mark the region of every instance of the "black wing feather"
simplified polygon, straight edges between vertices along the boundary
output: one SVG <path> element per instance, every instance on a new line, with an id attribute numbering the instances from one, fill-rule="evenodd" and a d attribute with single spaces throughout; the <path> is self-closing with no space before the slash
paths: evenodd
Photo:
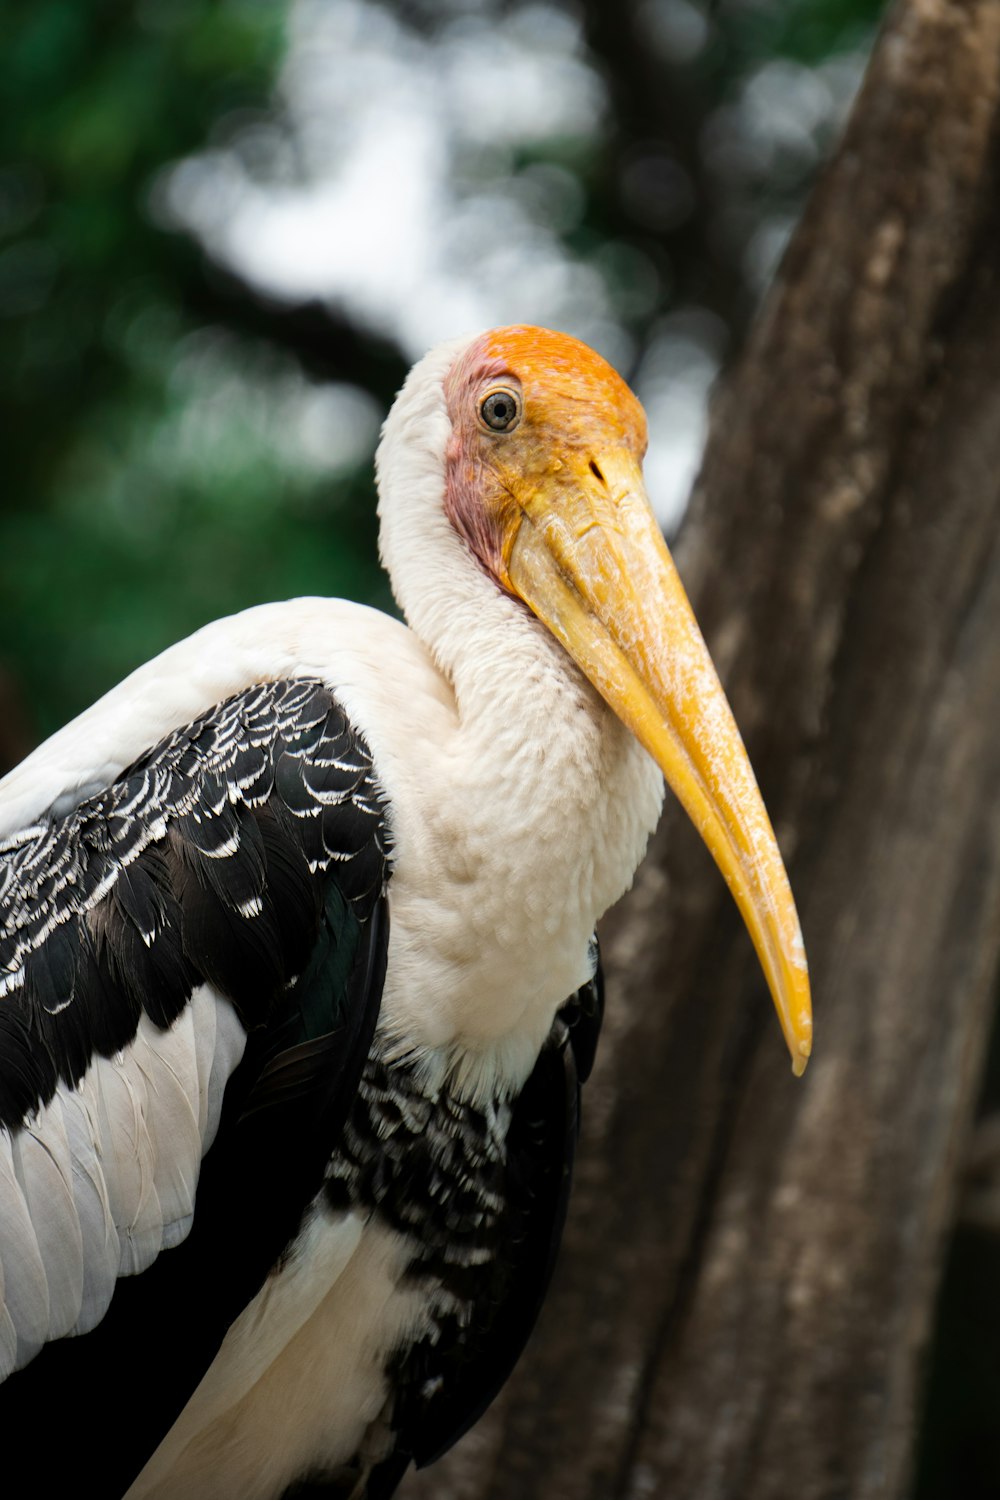
<path id="1" fill-rule="evenodd" d="M 604 1008 L 604 984 L 594 938 L 594 977 L 561 1008 L 551 1035 L 515 1105 L 508 1133 L 502 1249 L 494 1262 L 492 1284 L 476 1293 L 473 1324 L 458 1337 L 451 1358 L 440 1349 L 416 1347 L 412 1369 L 401 1371 L 399 1441 L 419 1468 L 434 1462 L 478 1421 L 506 1382 L 521 1355 L 535 1325 L 549 1285 L 565 1223 L 580 1119 L 580 1090 L 593 1065 Z M 372 1490 L 379 1497 L 392 1491 Z"/>
<path id="2" fill-rule="evenodd" d="M 14 1130 L 61 1086 L 77 1085 L 94 1055 L 110 1056 L 133 1040 L 143 1009 L 158 1027 L 168 1027 L 205 980 L 231 1000 L 248 1032 L 246 1053 L 227 1084 L 217 1139 L 202 1163 L 193 1228 L 181 1245 L 161 1255 L 141 1276 L 120 1279 L 107 1316 L 92 1333 L 46 1346 L 31 1364 L 8 1379 L 0 1395 L 6 1434 L 32 1442 L 39 1410 L 59 1411 L 60 1440 L 43 1455 L 42 1489 L 69 1489 L 80 1473 L 99 1466 L 102 1494 L 119 1494 L 138 1472 L 183 1406 L 233 1321 L 283 1254 L 316 1192 L 374 1034 L 387 959 L 389 850 L 386 808 L 367 747 L 325 685 L 309 679 L 257 684 L 161 742 L 114 782 L 0 846 L 0 1124 Z M 114 1441 L 103 1441 L 113 1411 Z"/>

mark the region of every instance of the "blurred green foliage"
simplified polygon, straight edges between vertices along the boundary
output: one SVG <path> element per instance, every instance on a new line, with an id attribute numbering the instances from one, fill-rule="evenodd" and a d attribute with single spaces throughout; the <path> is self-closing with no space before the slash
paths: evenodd
<path id="1" fill-rule="evenodd" d="M 283 51 L 288 6 L 272 0 L 23 0 L 0 6 L 6 41 L 0 111 L 0 407 L 6 464 L 0 507 L 0 658 L 26 703 L 34 737 L 50 733 L 138 662 L 207 620 L 265 598 L 320 591 L 387 602 L 387 591 L 377 567 L 370 458 L 376 419 L 406 365 L 402 355 L 365 327 L 331 353 L 324 345 L 337 332 L 322 309 L 279 310 L 220 272 L 193 238 L 165 227 L 153 209 L 158 177 L 169 164 L 226 140 L 275 109 L 272 92 Z M 812 155 L 787 153 L 737 186 L 705 169 L 706 124 L 769 59 L 811 66 L 868 38 L 879 0 L 730 0 L 704 12 L 689 0 L 673 4 L 674 50 L 668 57 L 649 42 L 667 0 L 594 1 L 580 12 L 590 62 L 605 78 L 611 106 L 606 128 L 588 156 L 552 157 L 581 183 L 583 209 L 564 230 L 568 251 L 596 258 L 639 354 L 651 320 L 642 267 L 654 267 L 655 314 L 677 304 L 707 306 L 737 338 L 757 296 L 741 259 L 744 239 L 769 202 L 799 203 L 816 166 Z M 363 425 L 370 440 L 345 468 L 297 453 L 290 390 L 307 397 L 314 377 L 356 380 L 374 399 Z M 392 7 L 406 24 L 429 35 L 464 3 L 399 0 Z M 646 188 L 669 158 L 688 183 L 681 212 L 656 210 Z M 684 53 L 684 27 L 704 30 L 705 43 Z"/>
<path id="2" fill-rule="evenodd" d="M 155 229 L 143 207 L 155 172 L 166 162 L 201 145 L 220 116 L 263 100 L 280 45 L 282 17 L 277 7 L 252 4 L 217 6 L 189 3 L 76 3 L 72 0 L 36 0 L 5 19 L 4 103 L 0 116 L 0 233 L 0 309 L 3 319 L 0 389 L 16 471 L 28 487 L 46 489 L 75 446 L 82 414 L 104 400 L 158 397 L 149 367 L 116 332 L 125 308 L 176 306 L 199 259 L 193 247 Z M 36 423 L 39 402 L 47 413 L 44 429 Z"/>
<path id="3" fill-rule="evenodd" d="M 0 388 L 6 476 L 0 508 L 0 652 L 26 690 L 37 734 L 50 732 L 135 664 L 210 618 L 268 597 L 325 591 L 368 595 L 378 590 L 370 477 L 350 475 L 337 484 L 275 443 L 266 426 L 242 419 L 237 392 L 214 429 L 214 462 L 179 463 L 168 442 L 192 404 L 210 399 L 206 373 L 175 379 L 177 360 L 200 320 L 187 305 L 206 277 L 203 255 L 186 237 L 157 228 L 147 208 L 157 169 L 205 144 L 219 123 L 264 107 L 281 52 L 284 8 L 258 0 L 210 4 L 195 0 L 33 0 L 6 13 L 0 141 Z M 216 348 L 212 376 L 219 383 L 239 372 L 264 401 L 294 374 L 289 360 L 231 339 Z"/>

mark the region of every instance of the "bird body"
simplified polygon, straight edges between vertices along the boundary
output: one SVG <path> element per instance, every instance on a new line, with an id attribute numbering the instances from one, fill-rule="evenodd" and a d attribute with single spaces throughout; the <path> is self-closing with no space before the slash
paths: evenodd
<path id="1" fill-rule="evenodd" d="M 0 782 L 0 1252 L 6 1287 L 0 1346 L 11 1412 L 61 1391 L 82 1410 L 81 1377 L 126 1367 L 137 1379 L 116 1485 L 134 1497 L 278 1497 L 305 1481 L 329 1496 L 389 1496 L 410 1461 L 429 1462 L 473 1421 L 511 1370 L 543 1298 L 565 1211 L 580 1084 L 590 1069 L 601 1010 L 593 924 L 629 885 L 659 812 L 665 769 L 711 845 L 715 823 L 733 828 L 730 877 L 771 978 L 790 1045 L 809 1048 L 798 952 L 751 781 L 727 759 L 721 690 L 673 595 L 662 606 L 671 626 L 670 692 L 711 704 L 712 733 L 678 771 L 631 677 L 614 686 L 622 652 L 648 677 L 639 598 L 626 594 L 623 639 L 606 644 L 608 581 L 596 583 L 598 628 L 580 620 L 581 586 L 536 497 L 588 463 L 597 506 L 617 506 L 607 545 L 631 560 L 628 478 L 643 440 L 641 410 L 606 365 L 564 336 L 519 328 L 437 349 L 412 373 L 387 422 L 378 460 L 383 554 L 408 626 L 358 605 L 316 598 L 264 606 L 209 626 L 144 666 Z M 591 548 L 599 523 L 573 519 L 572 549 Z M 588 420 L 614 433 L 593 441 Z"/>

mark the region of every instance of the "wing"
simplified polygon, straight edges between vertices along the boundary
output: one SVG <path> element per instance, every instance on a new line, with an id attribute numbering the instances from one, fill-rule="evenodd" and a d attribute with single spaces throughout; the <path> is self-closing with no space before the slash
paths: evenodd
<path id="1" fill-rule="evenodd" d="M 550 1281 L 565 1222 L 579 1122 L 580 1091 L 593 1065 L 604 1009 L 603 978 L 595 936 L 593 943 L 594 977 L 562 1006 L 547 1042 L 511 1113 L 503 1177 L 494 1185 L 506 1206 L 495 1225 L 486 1228 L 491 1255 L 455 1256 L 444 1241 L 439 1257 L 432 1252 L 422 1271 L 436 1275 L 453 1298 L 454 1314 L 439 1320 L 433 1333 L 406 1352 L 395 1375 L 394 1450 L 370 1475 L 365 1493 L 367 1500 L 389 1500 L 412 1461 L 421 1468 L 435 1461 L 471 1428 L 495 1398 L 513 1370 L 534 1327 Z M 297 1500 L 340 1493 L 319 1481 L 294 1491 Z"/>
<path id="2" fill-rule="evenodd" d="M 100 1459 L 104 1492 L 118 1494 L 141 1467 L 212 1360 L 226 1330 L 294 1237 L 303 1210 L 317 1190 L 375 1028 L 385 970 L 388 930 L 385 890 L 389 872 L 386 809 L 366 745 L 322 682 L 300 679 L 253 685 L 167 738 L 107 786 L 67 799 L 0 847 L 0 1360 L 6 1433 L 37 1431 L 38 1412 L 58 1411 L 59 1444 L 47 1459 L 71 1477 L 114 1411 L 114 1440 Z"/>

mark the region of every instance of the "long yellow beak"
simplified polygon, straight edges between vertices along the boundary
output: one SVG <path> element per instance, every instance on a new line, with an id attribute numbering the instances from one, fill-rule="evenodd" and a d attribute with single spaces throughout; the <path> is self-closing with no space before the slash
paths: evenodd
<path id="1" fill-rule="evenodd" d="M 654 758 L 715 859 L 738 904 L 764 970 L 797 1076 L 803 1072 L 811 1052 L 812 1016 L 806 956 L 793 898 L 776 840 L 739 732 L 688 600 L 647 499 L 638 462 L 627 449 L 618 449 L 576 459 L 520 498 L 521 519 L 507 561 L 507 582 L 557 637 L 611 707 Z"/>

